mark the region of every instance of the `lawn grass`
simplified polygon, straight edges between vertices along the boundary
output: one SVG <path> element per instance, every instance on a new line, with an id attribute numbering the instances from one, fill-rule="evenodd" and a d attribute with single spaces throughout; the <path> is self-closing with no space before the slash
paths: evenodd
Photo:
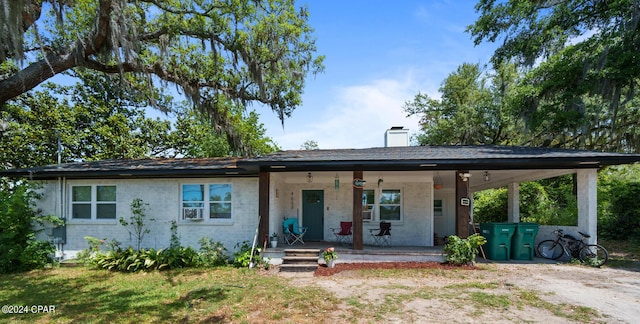
<path id="1" fill-rule="evenodd" d="M 609 253 L 609 260 L 604 266 L 616 268 L 640 268 L 640 243 L 632 241 L 619 241 L 598 239 L 598 243 L 606 248 Z"/>
<path id="2" fill-rule="evenodd" d="M 285 319 L 292 322 L 322 321 L 326 310 L 331 308 L 338 301 L 319 288 L 307 287 L 290 287 L 283 278 L 262 274 L 252 270 L 226 267 L 202 270 L 192 269 L 188 270 L 129 274 L 87 269 L 81 267 L 49 269 L 18 274 L 0 276 L 0 305 L 52 305 L 56 308 L 54 313 L 0 314 L 0 322 L 45 323 L 57 322 L 162 323 L 189 322 L 275 322 Z"/>
<path id="3" fill-rule="evenodd" d="M 352 276 L 364 279 L 418 278 L 426 282 L 435 277 L 444 277 L 451 280 L 452 284 L 442 287 L 414 287 L 396 283 L 387 283 L 386 290 L 378 300 L 373 301 L 363 296 L 340 299 L 315 285 L 292 285 L 287 278 L 268 274 L 252 269 L 238 269 L 227 267 L 208 269 L 194 269 L 130 274 L 88 269 L 83 267 L 69 268 L 64 267 L 0 276 L 0 304 L 27 306 L 53 306 L 56 312 L 20 314 L 0 314 L 0 323 L 173 323 L 177 322 L 294 323 L 325 322 L 335 310 L 340 309 L 334 316 L 345 322 L 377 322 L 390 316 L 398 318 L 412 318 L 403 306 L 414 300 L 440 300 L 448 303 L 472 306 L 471 312 L 481 312 L 487 308 L 507 313 L 510 308 L 522 309 L 529 307 L 546 310 L 570 321 L 582 322 L 599 318 L 598 313 L 591 309 L 574 305 L 558 305 L 544 301 L 537 292 L 495 282 L 478 279 L 469 280 L 467 270 L 407 270 L 399 269 L 359 271 Z M 640 259 L 640 247 L 634 243 L 601 241 L 611 254 L 610 267 L 627 267 L 638 264 Z M 494 271 L 488 265 L 483 271 Z"/>

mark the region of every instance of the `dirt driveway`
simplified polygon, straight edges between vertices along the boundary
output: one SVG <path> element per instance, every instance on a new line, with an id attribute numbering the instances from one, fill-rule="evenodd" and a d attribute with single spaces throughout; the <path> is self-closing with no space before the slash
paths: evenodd
<path id="1" fill-rule="evenodd" d="M 362 267 L 371 269 L 364 272 L 349 270 L 326 276 L 291 277 L 294 284 L 315 285 L 333 293 L 339 300 L 333 320 L 337 322 L 391 322 L 395 323 L 406 322 L 499 323 L 525 322 L 546 323 L 590 322 L 595 323 L 638 323 L 640 319 L 640 271 L 605 268 L 601 269 L 567 264 L 532 264 L 492 263 L 478 265 L 479 270 L 443 270 L 392 272 L 380 276 L 370 264 Z"/>

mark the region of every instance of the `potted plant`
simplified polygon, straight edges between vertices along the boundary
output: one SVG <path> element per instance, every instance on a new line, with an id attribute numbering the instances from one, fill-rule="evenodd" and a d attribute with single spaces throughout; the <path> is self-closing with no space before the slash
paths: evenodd
<path id="1" fill-rule="evenodd" d="M 339 258 L 333 247 L 328 247 L 330 248 L 325 249 L 322 254 L 326 264 L 328 268 L 334 268 L 335 259 Z"/>
<path id="2" fill-rule="evenodd" d="M 271 246 L 272 248 L 276 248 L 278 243 L 278 233 L 275 232 L 271 235 L 270 240 Z"/>

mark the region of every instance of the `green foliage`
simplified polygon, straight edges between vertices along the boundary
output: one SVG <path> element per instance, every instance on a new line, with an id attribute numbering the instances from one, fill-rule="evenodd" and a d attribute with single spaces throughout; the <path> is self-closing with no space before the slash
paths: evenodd
<path id="1" fill-rule="evenodd" d="M 146 234 L 150 233 L 150 229 L 146 225 L 147 218 L 146 211 L 148 204 L 139 198 L 134 198 L 130 204 L 131 212 L 131 216 L 128 222 L 122 216 L 119 219 L 120 224 L 126 228 L 129 233 L 133 235 L 136 239 L 136 249 L 140 251 L 140 246 L 143 239 Z M 155 219 L 149 217 L 148 221 L 154 221 Z"/>
<path id="2" fill-rule="evenodd" d="M 640 40 L 640 31 L 636 23 L 640 18 L 640 3 L 632 0 L 604 1 L 492 1 L 482 0 L 475 6 L 480 15 L 476 22 L 467 29 L 472 35 L 476 44 L 486 41 L 501 43 L 491 59 L 495 65 L 507 62 L 515 63 L 524 74 L 514 99 L 514 107 L 527 125 L 528 136 L 525 142 L 529 145 L 616 151 L 639 150 L 640 136 L 637 130 L 638 112 L 638 100 L 635 91 L 640 73 L 640 59 L 636 45 Z"/>
<path id="3" fill-rule="evenodd" d="M 170 225 L 170 230 L 171 234 L 170 239 L 170 248 L 173 248 L 181 246 L 180 240 L 177 231 L 178 228 L 177 223 L 175 220 L 171 220 Z"/>
<path id="4" fill-rule="evenodd" d="M 123 272 L 153 271 L 195 267 L 200 266 L 198 253 L 193 248 L 187 247 L 182 247 L 165 249 L 146 249 L 136 250 L 132 247 L 124 249 L 119 248 L 105 252 L 99 252 L 90 257 L 88 264 L 94 268 Z"/>
<path id="5" fill-rule="evenodd" d="M 228 252 L 221 242 L 215 242 L 208 238 L 203 237 L 199 241 L 200 247 L 199 251 L 200 263 L 202 266 L 209 267 L 221 266 L 227 264 L 228 260 Z"/>
<path id="6" fill-rule="evenodd" d="M 446 258 L 447 262 L 457 265 L 465 265 L 474 263 L 477 255 L 479 247 L 483 245 L 487 242 L 486 238 L 478 234 L 474 234 L 465 239 L 460 238 L 455 235 L 448 236 L 448 240 L 443 249 L 444 253 L 446 253 Z"/>
<path id="7" fill-rule="evenodd" d="M 24 270 L 42 269 L 47 265 L 55 262 L 52 258 L 56 250 L 52 243 L 43 241 L 37 240 L 34 233 L 29 233 L 27 239 L 26 246 L 20 254 L 19 259 L 20 267 Z"/>
<path id="8" fill-rule="evenodd" d="M 241 152 L 236 135 L 241 132 L 226 118 L 230 101 L 244 107 L 254 101 L 270 107 L 283 122 L 301 102 L 301 96 L 307 74 L 321 72 L 323 57 L 315 55 L 316 47 L 309 22 L 309 11 L 288 0 L 200 2 L 196 0 L 151 2 L 105 0 L 107 1 L 74 1 L 45 5 L 40 2 L 17 2 L 26 8 L 12 11 L 8 39 L 14 40 L 1 46 L 0 64 L 9 61 L 22 68 L 0 78 L 0 108 L 9 100 L 32 89 L 52 75 L 87 70 L 119 76 L 119 81 L 113 83 L 117 91 L 105 92 L 116 94 L 128 92 L 137 98 L 147 98 L 149 105 L 170 112 L 173 102 L 167 99 L 169 91 L 167 84 L 173 84 L 221 130 L 230 138 L 231 152 Z M 48 62 L 41 60 L 40 51 L 25 56 L 19 48 L 48 49 Z M 18 14 L 23 12 L 27 13 L 38 12 L 32 16 Z"/>
<path id="9" fill-rule="evenodd" d="M 55 217 L 49 216 L 41 216 L 34 208 L 34 203 L 39 197 L 36 191 L 36 186 L 32 184 L 17 184 L 12 187 L 7 187 L 0 191 L 0 273 L 18 272 L 41 268 L 47 264 L 53 262 L 52 256 L 55 251 L 54 246 L 50 243 L 36 240 L 35 235 L 36 231 L 34 225 L 39 223 L 43 224 L 45 220 L 49 222 L 54 221 L 54 225 L 58 224 Z"/>
<path id="10" fill-rule="evenodd" d="M 264 260 L 260 254 L 261 250 L 259 248 L 255 248 L 253 252 L 253 258 L 251 253 L 252 251 L 252 247 L 248 241 L 243 241 L 245 242 L 237 243 L 235 247 L 237 251 L 233 253 L 233 266 L 237 268 L 245 268 L 249 267 L 252 262 L 255 267 L 268 267 L 269 263 L 265 260 Z"/>
<path id="11" fill-rule="evenodd" d="M 572 177 L 561 177 L 557 178 L 530 182 L 520 184 L 520 221 L 529 222 L 545 225 L 563 225 L 572 226 L 577 224 L 577 201 L 572 192 Z M 478 223 L 495 222 L 506 222 L 508 215 L 508 192 L 506 188 L 497 188 L 474 193 L 474 222 Z"/>
<path id="12" fill-rule="evenodd" d="M 93 268 L 124 272 L 152 271 L 187 268 L 202 267 L 214 267 L 226 265 L 228 260 L 227 250 L 221 243 L 213 241 L 207 238 L 200 238 L 200 250 L 198 251 L 190 247 L 185 247 L 178 245 L 173 245 L 166 249 L 141 249 L 137 250 L 132 247 L 122 249 L 117 241 L 107 243 L 108 251 L 101 251 L 101 247 L 106 241 L 87 236 L 86 238 L 91 248 L 81 251 L 78 258 L 86 265 Z"/>
<path id="13" fill-rule="evenodd" d="M 601 218 L 601 224 L 599 224 L 599 233 L 607 238 L 617 240 L 623 240 L 627 239 L 640 240 L 640 198 L 640 182 L 620 182 L 611 186 L 611 189 L 615 194 L 610 195 L 610 212 L 607 218 Z"/>
<path id="14" fill-rule="evenodd" d="M 474 195 L 473 214 L 475 223 L 502 222 L 507 222 L 508 207 L 507 204 L 508 200 L 506 188 L 498 188 L 496 189 L 491 189 L 473 193 Z"/>
<path id="15" fill-rule="evenodd" d="M 422 134 L 418 134 L 418 142 L 422 145 L 460 145 L 493 144 L 505 145 L 517 143 L 518 136 L 516 130 L 518 124 L 514 110 L 510 108 L 508 100 L 518 76 L 513 66 L 504 65 L 498 68 L 492 77 L 485 75 L 478 64 L 465 63 L 458 67 L 456 71 L 449 74 L 440 88 L 441 99 L 437 100 L 420 93 L 411 101 L 407 101 L 403 108 L 409 115 L 418 115 L 421 120 Z"/>
<path id="16" fill-rule="evenodd" d="M 259 122 L 259 115 L 253 111 L 247 114 L 240 106 L 229 104 L 227 120 L 236 130 L 233 138 L 229 137 L 198 112 L 182 107 L 174 123 L 166 120 L 148 118 L 145 114 L 146 98 L 130 90 L 124 91 L 117 88 L 119 78 L 93 73 L 78 73 L 81 81 L 72 86 L 44 85 L 45 90 L 30 93 L 7 105 L 5 113 L 0 113 L 0 119 L 9 122 L 0 139 L 0 167 L 20 168 L 56 164 L 58 155 L 58 139 L 61 145 L 60 158 L 63 163 L 81 160 L 128 159 L 156 157 L 213 157 L 238 155 L 241 151 L 234 151 L 229 141 L 234 140 L 240 141 L 245 148 L 244 153 L 258 156 L 279 149 L 265 133 L 264 125 Z"/>

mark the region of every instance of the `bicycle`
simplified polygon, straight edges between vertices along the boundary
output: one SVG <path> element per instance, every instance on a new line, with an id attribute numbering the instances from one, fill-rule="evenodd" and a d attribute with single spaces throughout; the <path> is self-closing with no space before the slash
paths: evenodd
<path id="1" fill-rule="evenodd" d="M 590 266 L 599 267 L 605 264 L 608 260 L 609 253 L 603 246 L 596 244 L 587 244 L 586 239 L 590 238 L 589 234 L 578 231 L 582 238 L 578 239 L 569 234 L 565 234 L 561 228 L 553 232 L 556 236 L 556 240 L 545 240 L 539 243 L 536 250 L 539 256 L 548 259 L 556 260 L 560 258 L 564 255 L 571 258 L 577 259 Z"/>

